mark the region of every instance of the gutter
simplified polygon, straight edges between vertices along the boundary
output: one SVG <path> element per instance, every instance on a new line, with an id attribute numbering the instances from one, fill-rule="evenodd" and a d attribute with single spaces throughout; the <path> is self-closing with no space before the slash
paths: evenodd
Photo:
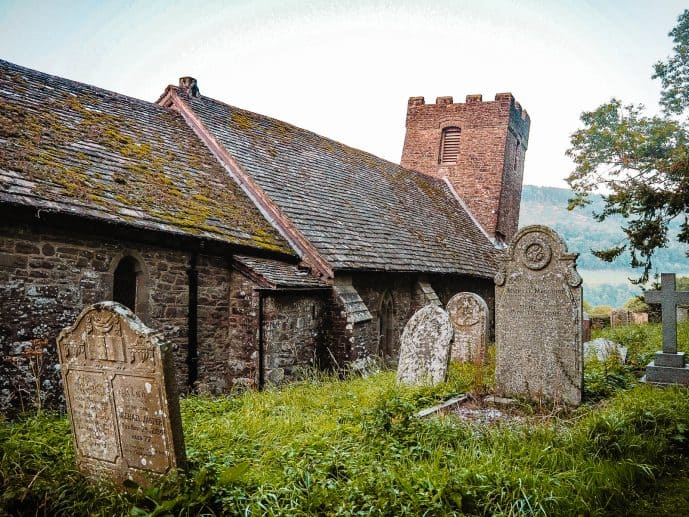
<path id="1" fill-rule="evenodd" d="M 198 379 L 198 278 L 197 262 L 198 258 L 197 251 L 190 254 L 190 265 L 187 270 L 188 280 L 188 296 L 189 300 L 188 305 L 188 344 L 186 361 L 188 369 L 188 378 L 187 382 L 190 389 L 194 390 L 194 385 Z"/>

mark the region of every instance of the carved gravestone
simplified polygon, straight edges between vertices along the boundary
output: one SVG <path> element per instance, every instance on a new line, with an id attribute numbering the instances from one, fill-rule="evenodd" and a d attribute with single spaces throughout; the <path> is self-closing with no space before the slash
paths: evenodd
<path id="1" fill-rule="evenodd" d="M 484 300 L 476 294 L 468 292 L 462 292 L 453 296 L 448 302 L 446 308 L 454 330 L 454 338 L 451 353 L 451 360 L 456 360 L 462 362 L 485 363 L 487 356 L 488 314 L 488 307 Z"/>
<path id="2" fill-rule="evenodd" d="M 448 315 L 442 308 L 436 306 L 428 305 L 416 312 L 406 325 L 402 335 L 399 362 L 397 374 L 397 382 L 402 384 L 421 385 L 434 385 L 444 381 L 446 377 L 453 331 Z"/>
<path id="3" fill-rule="evenodd" d="M 556 232 L 545 226 L 529 226 L 519 231 L 502 258 L 496 278 L 496 389 L 507 395 L 521 395 L 536 399 L 543 399 L 575 405 L 581 403 L 583 382 L 582 311 L 581 279 L 576 270 L 576 254 L 567 253 L 566 245 Z"/>
<path id="4" fill-rule="evenodd" d="M 74 325 L 63 330 L 57 339 L 62 377 L 75 445 L 78 467 L 88 476 L 99 479 L 110 479 L 119 484 L 129 479 L 144 486 L 174 468 L 184 465 L 184 447 L 178 401 L 169 347 L 156 332 L 146 327 L 129 309 L 115 302 L 102 302 L 88 307 L 81 312 Z"/>

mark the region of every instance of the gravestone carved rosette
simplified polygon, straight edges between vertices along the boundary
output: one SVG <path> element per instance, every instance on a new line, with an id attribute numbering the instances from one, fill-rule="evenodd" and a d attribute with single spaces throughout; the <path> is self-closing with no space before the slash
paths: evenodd
<path id="1" fill-rule="evenodd" d="M 451 360 L 484 364 L 487 359 L 488 309 L 486 302 L 477 294 L 469 292 L 456 293 L 448 302 L 446 308 L 454 329 L 454 338 L 451 353 Z"/>
<path id="2" fill-rule="evenodd" d="M 544 399 L 577 406 L 581 401 L 583 388 L 582 306 L 581 278 L 576 271 L 576 254 L 568 253 L 565 243 L 556 232 L 545 226 L 536 225 L 524 228 L 518 232 L 500 260 L 499 270 L 495 278 L 496 290 L 496 387 L 499 392 L 512 396 L 525 396 L 535 400 Z"/>
<path id="3" fill-rule="evenodd" d="M 63 383 L 76 451 L 77 463 L 81 471 L 91 478 L 112 480 L 118 484 L 130 479 L 141 485 L 147 485 L 156 478 L 184 465 L 184 446 L 177 393 L 169 346 L 158 333 L 148 328 L 129 309 L 115 302 L 101 302 L 88 307 L 81 312 L 74 325 L 63 330 L 57 340 Z"/>

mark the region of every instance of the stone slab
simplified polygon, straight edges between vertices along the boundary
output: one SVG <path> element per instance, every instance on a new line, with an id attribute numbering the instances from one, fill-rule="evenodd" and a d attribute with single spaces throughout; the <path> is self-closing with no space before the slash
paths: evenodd
<path id="1" fill-rule="evenodd" d="M 401 384 L 418 385 L 434 385 L 444 381 L 447 375 L 453 331 L 448 314 L 440 307 L 429 305 L 417 311 L 408 322 L 402 334 L 397 376 L 397 382 Z"/>
<path id="2" fill-rule="evenodd" d="M 129 479 L 144 486 L 173 469 L 183 467 L 185 461 L 184 446 L 178 400 L 169 346 L 158 333 L 148 328 L 129 309 L 115 302 L 102 302 L 88 307 L 81 312 L 74 325 L 63 330 L 57 340 L 63 383 L 76 451 L 77 465 L 84 474 L 93 479 L 108 479 L 120 484 Z"/>
<path id="3" fill-rule="evenodd" d="M 425 417 L 429 415 L 441 412 L 455 407 L 463 403 L 468 400 L 468 396 L 464 395 L 460 395 L 462 396 L 455 397 L 435 406 L 428 408 L 426 408 L 416 413 L 416 417 Z"/>
<path id="4" fill-rule="evenodd" d="M 602 338 L 597 338 L 597 339 L 584 343 L 584 358 L 585 362 L 594 357 L 599 361 L 604 362 L 614 356 L 616 356 L 621 364 L 625 364 L 628 349 L 612 341 Z"/>
<path id="5" fill-rule="evenodd" d="M 646 374 L 642 380 L 644 382 L 655 384 L 678 384 L 686 386 L 689 386 L 689 365 L 682 368 L 676 368 L 657 366 L 652 360 L 646 368 Z"/>
<path id="6" fill-rule="evenodd" d="M 657 352 L 653 360 L 654 366 L 659 367 L 684 368 L 686 364 L 685 360 L 685 356 L 684 352 L 679 352 L 674 354 L 670 354 L 662 352 Z"/>
<path id="7" fill-rule="evenodd" d="M 502 257 L 496 277 L 496 393 L 507 396 L 523 396 L 535 400 L 547 399 L 557 403 L 576 405 L 581 402 L 583 389 L 582 302 L 581 278 L 576 271 L 576 254 L 569 254 L 564 242 L 554 230 L 538 225 L 524 228 L 519 231 Z"/>
<path id="8" fill-rule="evenodd" d="M 481 364 L 487 362 L 487 338 L 489 330 L 488 325 L 488 307 L 484 300 L 475 293 L 467 292 L 459 292 L 448 301 L 446 308 L 454 330 L 454 336 L 451 354 L 451 360 Z"/>

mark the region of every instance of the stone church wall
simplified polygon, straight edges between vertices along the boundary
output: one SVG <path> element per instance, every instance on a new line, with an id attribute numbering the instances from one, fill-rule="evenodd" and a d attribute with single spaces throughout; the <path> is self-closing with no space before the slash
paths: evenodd
<path id="1" fill-rule="evenodd" d="M 327 298 L 323 292 L 303 293 L 287 291 L 278 293 L 264 292 L 263 314 L 264 364 L 267 384 L 279 384 L 284 380 L 294 380 L 308 375 L 310 370 L 317 369 L 322 361 L 326 359 L 329 334 L 325 321 Z"/>
<path id="2" fill-rule="evenodd" d="M 62 329 L 71 324 L 85 305 L 112 298 L 113 262 L 129 252 L 142 262 L 147 280 L 141 315 L 145 323 L 160 331 L 182 351 L 186 350 L 186 338 L 188 290 L 186 284 L 187 257 L 180 253 L 148 246 L 89 238 L 70 238 L 55 232 L 35 232 L 26 228 L 0 230 L 0 358 L 0 412 L 8 414 L 23 408 L 29 410 L 36 407 L 37 393 L 35 374 L 39 373 L 39 392 L 43 406 L 58 407 L 63 406 L 55 339 Z M 178 361 L 179 378 L 185 379 L 186 367 L 183 361 Z"/>

